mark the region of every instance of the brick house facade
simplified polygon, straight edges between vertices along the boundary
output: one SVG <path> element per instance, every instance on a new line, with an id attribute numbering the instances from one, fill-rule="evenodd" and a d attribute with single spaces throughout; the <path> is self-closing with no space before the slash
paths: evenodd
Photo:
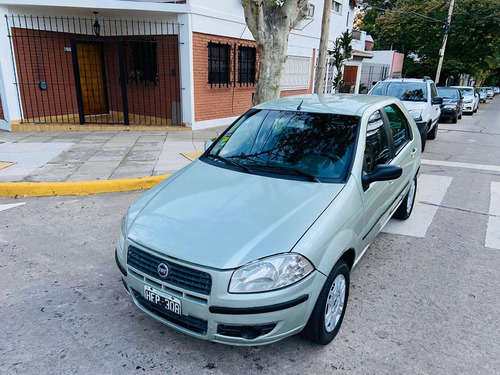
<path id="1" fill-rule="evenodd" d="M 41 5 L 37 0 L 26 0 L 21 8 L 15 0 L 0 0 L 0 8 L 7 16 L 7 32 L 0 28 L 0 47 L 11 52 L 0 55 L 0 100 L 9 118 L 0 123 L 0 128 L 10 129 L 17 123 L 95 123 L 131 125 L 187 125 L 195 129 L 228 124 L 251 107 L 259 63 L 253 39 L 245 24 L 240 0 L 219 1 L 215 0 L 162 1 L 140 1 L 102 0 L 97 8 L 64 0 L 47 0 Z M 281 96 L 311 93 L 313 89 L 314 71 L 321 25 L 322 3 L 311 0 L 316 9 L 301 25 L 290 33 L 287 61 L 283 75 Z M 332 42 L 345 28 L 336 25 L 352 25 L 354 10 L 349 0 L 343 0 L 341 11 L 332 15 L 330 38 Z M 224 52 L 224 61 L 212 58 L 210 50 L 215 45 Z M 173 31 L 164 32 L 163 25 L 174 24 Z"/>

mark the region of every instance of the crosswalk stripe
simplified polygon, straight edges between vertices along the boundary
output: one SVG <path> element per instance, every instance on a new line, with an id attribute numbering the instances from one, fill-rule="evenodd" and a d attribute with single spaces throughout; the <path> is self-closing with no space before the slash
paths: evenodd
<path id="1" fill-rule="evenodd" d="M 382 232 L 419 237 L 425 237 L 428 229 L 431 224 L 439 206 L 445 195 L 453 179 L 452 177 L 444 176 L 436 176 L 423 174 L 419 176 L 417 187 L 417 192 L 415 204 L 411 217 L 405 221 L 391 219 L 384 228 Z"/>
<path id="2" fill-rule="evenodd" d="M 500 172 L 500 166 L 494 165 L 477 164 L 469 163 L 456 162 L 436 160 L 422 159 L 421 164 L 437 166 L 448 167 L 462 168 L 480 170 L 489 171 Z"/>
<path id="3" fill-rule="evenodd" d="M 2 211 L 17 207 L 25 204 L 25 202 L 19 202 L 21 203 L 7 204 L 0 204 L 0 211 Z"/>
<path id="4" fill-rule="evenodd" d="M 491 193 L 490 198 L 489 214 L 486 237 L 485 242 L 485 246 L 491 248 L 500 249 L 500 182 L 492 182 L 490 188 Z"/>

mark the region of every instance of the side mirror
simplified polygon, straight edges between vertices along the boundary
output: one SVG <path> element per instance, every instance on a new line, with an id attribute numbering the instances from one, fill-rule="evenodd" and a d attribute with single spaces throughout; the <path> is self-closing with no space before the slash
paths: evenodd
<path id="1" fill-rule="evenodd" d="M 206 140 L 204 147 L 205 152 L 213 143 L 213 141 L 211 140 Z"/>
<path id="2" fill-rule="evenodd" d="M 441 97 L 435 96 L 437 97 L 432 98 L 431 104 L 432 103 L 434 105 L 441 105 L 443 102 L 443 98 Z"/>
<path id="3" fill-rule="evenodd" d="M 400 177 L 403 171 L 401 167 L 392 165 L 386 165 L 382 164 L 377 166 L 373 172 L 369 174 L 363 172 L 362 179 L 362 185 L 364 190 L 367 190 L 372 182 L 381 181 L 387 181 L 394 180 Z"/>

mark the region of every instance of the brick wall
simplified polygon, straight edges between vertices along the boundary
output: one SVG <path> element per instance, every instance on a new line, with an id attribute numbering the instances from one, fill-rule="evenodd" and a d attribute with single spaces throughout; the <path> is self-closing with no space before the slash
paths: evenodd
<path id="1" fill-rule="evenodd" d="M 70 47 L 72 39 L 89 39 L 86 35 L 12 28 L 13 44 L 16 60 L 24 118 L 54 122 L 73 122 L 77 117 L 67 115 L 78 115 L 77 91 L 71 51 L 65 51 L 65 47 Z M 126 82 L 129 114 L 136 117 L 136 121 L 151 122 L 149 116 L 161 118 L 172 119 L 172 102 L 180 103 L 178 39 L 177 34 L 151 37 L 126 37 L 126 40 L 153 39 L 157 41 L 157 61 L 158 79 L 156 84 L 149 82 Z M 123 40 L 123 37 L 107 38 L 102 47 L 107 102 L 109 111 L 123 112 L 122 90 L 119 82 L 120 72 L 118 54 L 118 43 L 112 40 Z M 46 82 L 46 90 L 40 89 L 40 82 Z M 99 60 L 94 63 L 100 64 Z"/>
<path id="2" fill-rule="evenodd" d="M 211 86 L 208 82 L 208 42 L 230 44 L 230 67 L 231 65 L 230 81 L 234 82 L 234 73 L 238 71 L 238 65 L 237 56 L 234 56 L 234 44 L 246 46 L 255 46 L 256 44 L 251 41 L 243 41 L 233 38 L 197 33 L 193 33 L 193 55 L 194 87 L 195 121 L 199 121 L 238 116 L 252 107 L 252 95 L 255 89 L 255 86 L 240 87 L 238 83 L 234 87 L 232 83 L 228 86 Z M 312 77 L 313 67 L 311 67 L 311 84 L 309 89 L 301 90 L 281 91 L 281 97 L 308 93 L 312 93 Z M 256 71 L 258 71 L 258 56 L 257 63 Z M 233 64 L 236 57 L 236 64 Z M 233 72 L 233 65 L 235 68 Z"/>

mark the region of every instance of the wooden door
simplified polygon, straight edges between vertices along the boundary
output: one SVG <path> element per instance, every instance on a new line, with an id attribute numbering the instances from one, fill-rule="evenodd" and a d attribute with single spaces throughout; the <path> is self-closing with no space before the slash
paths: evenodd
<path id="1" fill-rule="evenodd" d="M 77 48 L 78 66 L 81 86 L 83 110 L 85 115 L 94 115 L 107 113 L 108 111 L 106 99 L 102 61 L 101 50 L 100 44 L 89 42 L 77 42 Z"/>
<path id="2" fill-rule="evenodd" d="M 356 84 L 357 72 L 358 67 L 356 66 L 345 66 L 344 69 L 344 78 L 343 76 L 344 85 L 347 85 L 352 86 Z"/>

